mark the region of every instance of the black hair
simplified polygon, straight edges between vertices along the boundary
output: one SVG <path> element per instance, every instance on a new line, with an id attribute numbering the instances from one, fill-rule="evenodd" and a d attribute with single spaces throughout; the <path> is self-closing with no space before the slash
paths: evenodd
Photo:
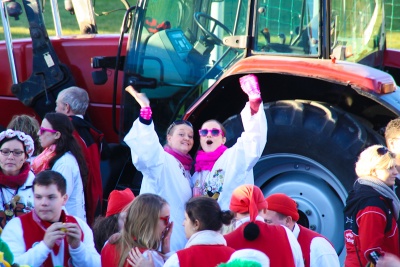
<path id="1" fill-rule="evenodd" d="M 94 241 L 96 250 L 100 253 L 105 243 L 110 237 L 111 236 L 116 233 L 119 232 L 118 223 L 118 218 L 119 214 L 113 214 L 113 215 L 106 217 L 102 216 L 98 216 L 95 220 L 92 228 L 93 232 Z"/>
<path id="2" fill-rule="evenodd" d="M 199 223 L 199 231 L 205 230 L 209 230 L 218 231 L 221 229 L 223 224 L 229 225 L 234 216 L 233 212 L 229 211 L 222 211 L 218 203 L 215 199 L 205 196 L 201 196 L 190 199 L 186 204 L 185 210 L 188 216 L 192 223 L 195 223 L 196 219 Z"/>
<path id="3" fill-rule="evenodd" d="M 77 161 L 82 179 L 83 185 L 85 185 L 87 180 L 88 173 L 88 169 L 86 163 L 81 147 L 73 135 L 74 127 L 69 117 L 61 113 L 52 112 L 46 114 L 44 118 L 50 123 L 53 129 L 57 131 L 61 134 L 60 138 L 56 140 L 56 155 L 50 159 L 49 163 L 49 167 L 52 168 L 57 160 L 63 156 L 66 152 L 70 151 Z"/>
<path id="4" fill-rule="evenodd" d="M 63 197 L 66 193 L 66 181 L 64 177 L 58 172 L 50 170 L 46 170 L 38 173 L 33 181 L 33 192 L 35 188 L 35 185 L 44 186 L 48 186 L 53 184 L 56 185 L 57 189 L 61 194 Z"/>

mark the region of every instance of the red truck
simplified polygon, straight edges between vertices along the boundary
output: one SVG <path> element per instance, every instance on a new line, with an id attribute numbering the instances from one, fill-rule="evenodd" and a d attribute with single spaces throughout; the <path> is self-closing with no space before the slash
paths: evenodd
<path id="1" fill-rule="evenodd" d="M 355 180 L 354 164 L 360 151 L 372 144 L 385 142 L 382 134 L 387 123 L 400 115 L 400 95 L 396 81 L 400 82 L 400 51 L 385 48 L 384 0 L 138 0 L 135 6 L 126 5 L 125 15 L 121 19 L 123 27 L 120 35 L 89 34 L 85 35 L 48 37 L 41 17 L 39 1 L 22 0 L 30 23 L 31 39 L 0 41 L 0 55 L 4 62 L 0 67 L 0 87 L 1 125 L 6 125 L 13 114 L 25 113 L 41 115 L 53 108 L 57 92 L 73 83 L 88 90 L 91 102 L 88 114 L 95 126 L 104 132 L 112 150 L 111 158 L 102 164 L 105 199 L 114 187 L 140 188 L 140 175 L 131 164 L 129 149 L 121 142 L 138 114 L 139 106 L 123 89 L 130 84 L 147 94 L 151 101 L 154 121 L 162 143 L 165 138 L 165 130 L 172 121 L 180 117 L 191 121 L 197 130 L 206 119 L 214 118 L 223 121 L 227 130 L 228 146 L 233 144 L 243 129 L 238 115 L 246 100 L 238 81 L 239 77 L 251 72 L 259 78 L 268 124 L 267 143 L 263 155 L 254 169 L 255 182 L 266 195 L 277 192 L 286 193 L 297 201 L 301 216 L 300 223 L 325 235 L 333 244 L 342 260 L 344 256 L 343 227 L 343 209 L 347 194 Z M 89 23 L 88 30 L 95 31 L 95 25 Z M 11 64 L 5 64 L 8 55 Z"/>

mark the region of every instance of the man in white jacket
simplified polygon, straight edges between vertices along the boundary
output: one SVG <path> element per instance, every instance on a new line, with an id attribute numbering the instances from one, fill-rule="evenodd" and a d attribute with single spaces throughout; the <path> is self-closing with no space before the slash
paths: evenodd
<path id="1" fill-rule="evenodd" d="M 34 199 L 34 211 L 13 219 L 7 224 L 2 233 L 2 238 L 8 245 L 14 256 L 14 261 L 20 265 L 41 266 L 47 267 L 54 266 L 100 266 L 100 256 L 95 249 L 92 232 L 88 225 L 82 220 L 77 217 L 67 215 L 62 208 L 65 204 L 68 198 L 66 191 L 66 181 L 60 173 L 48 170 L 40 172 L 36 177 L 33 183 Z"/>

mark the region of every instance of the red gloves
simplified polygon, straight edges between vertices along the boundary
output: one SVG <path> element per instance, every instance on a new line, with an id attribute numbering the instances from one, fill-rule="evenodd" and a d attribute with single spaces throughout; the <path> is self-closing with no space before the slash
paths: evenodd
<path id="1" fill-rule="evenodd" d="M 250 107 L 252 115 L 253 115 L 258 112 L 259 107 L 261 102 L 262 102 L 260 90 L 257 77 L 253 74 L 249 74 L 240 78 L 239 80 L 242 90 L 248 95 L 250 104 Z"/>

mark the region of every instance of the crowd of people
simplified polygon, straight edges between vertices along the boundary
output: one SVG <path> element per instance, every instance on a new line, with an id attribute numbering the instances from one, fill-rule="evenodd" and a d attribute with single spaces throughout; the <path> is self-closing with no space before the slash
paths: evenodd
<path id="1" fill-rule="evenodd" d="M 8 263 L 32 266 L 112 266 L 124 267 L 173 266 L 191 267 L 210 266 L 334 267 L 341 266 L 335 249 L 327 238 L 299 224 L 300 216 L 295 199 L 282 193 L 275 193 L 265 197 L 260 188 L 254 185 L 253 168 L 261 156 L 267 141 L 267 122 L 256 75 L 249 74 L 240 78 L 239 83 L 249 100 L 240 113 L 244 130 L 233 146 L 226 147 L 226 130 L 218 120 L 206 120 L 198 131 L 200 146 L 193 159 L 190 153 L 194 143 L 195 130 L 190 122 L 183 120 L 173 121 L 166 133 L 166 145 L 160 145 L 152 118 L 151 104 L 146 95 L 137 91 L 130 85 L 126 89 L 141 107 L 139 116 L 124 139 L 131 151 L 132 161 L 137 170 L 144 174 L 139 195 L 135 197 L 131 189 L 113 190 L 109 196 L 106 212 L 102 213 L 102 191 L 100 165 L 103 151 L 107 149 L 102 133 L 93 127 L 84 117 L 90 99 L 84 89 L 73 87 L 64 90 L 58 94 L 56 112 L 47 113 L 40 124 L 34 117 L 23 115 L 13 117 L 6 130 L 0 133 L 0 203 L 3 207 L 0 213 L 0 249 Z M 344 212 L 346 267 L 374 266 L 383 267 L 400 266 L 400 252 L 398 223 L 400 204 L 394 190 L 400 164 L 400 118 L 388 123 L 385 134 L 387 146 L 373 145 L 362 151 L 355 166 L 357 178 L 348 196 Z"/>

